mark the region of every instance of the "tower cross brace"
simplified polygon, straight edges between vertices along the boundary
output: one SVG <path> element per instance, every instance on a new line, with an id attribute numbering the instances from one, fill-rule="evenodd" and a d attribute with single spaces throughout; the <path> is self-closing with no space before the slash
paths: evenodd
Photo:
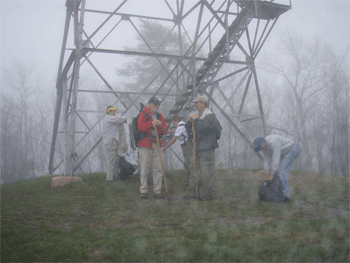
<path id="1" fill-rule="evenodd" d="M 172 114 L 179 114 L 186 118 L 193 109 L 190 102 L 197 94 L 205 94 L 221 115 L 241 136 L 251 148 L 253 135 L 245 124 L 253 120 L 261 120 L 261 133 L 266 135 L 265 120 L 257 74 L 254 62 L 280 15 L 291 9 L 291 0 L 273 1 L 253 0 L 191 1 L 179 0 L 173 1 L 159 0 L 154 2 L 155 8 L 136 7 L 140 2 L 129 0 L 106 2 L 115 6 L 102 10 L 102 5 L 88 0 L 66 0 L 66 18 L 56 85 L 56 100 L 52 140 L 49 163 L 49 173 L 53 173 L 63 164 L 64 175 L 72 175 L 89 156 L 102 140 L 102 134 L 98 129 L 105 113 L 100 109 L 93 110 L 83 105 L 87 95 L 108 94 L 124 115 L 131 117 L 140 110 L 139 104 L 152 95 L 160 96 L 163 103 L 162 111 L 168 123 Z M 144 58 L 151 59 L 158 70 L 140 87 L 124 86 L 113 84 L 113 78 L 104 64 L 106 57 L 117 59 Z M 152 21 L 162 25 L 170 31 L 154 46 L 140 30 L 140 20 Z M 143 42 L 145 49 L 139 50 L 126 49 L 121 40 L 130 29 Z M 101 83 L 98 88 L 93 88 L 81 80 L 84 71 L 92 72 Z M 177 40 L 176 50 L 165 48 L 171 36 L 176 36 Z M 254 114 L 245 110 L 248 104 L 256 104 L 258 109 Z M 78 160 L 73 157 L 84 147 L 82 158 Z M 231 103 L 239 98 L 239 108 Z M 254 96 L 253 102 L 247 100 Z M 118 67 L 112 64 L 108 67 Z"/>

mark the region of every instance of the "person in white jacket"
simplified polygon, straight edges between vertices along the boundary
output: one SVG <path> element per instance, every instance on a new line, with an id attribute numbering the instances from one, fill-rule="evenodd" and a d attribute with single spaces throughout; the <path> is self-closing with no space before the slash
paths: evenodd
<path id="1" fill-rule="evenodd" d="M 103 128 L 103 135 L 104 141 L 107 151 L 107 172 L 106 181 L 112 181 L 115 179 L 119 180 L 118 175 L 119 159 L 120 157 L 118 153 L 119 126 L 127 122 L 127 118 L 124 116 L 116 116 L 116 112 L 118 109 L 111 105 L 106 108 L 107 115 L 104 119 Z"/>
<path id="2" fill-rule="evenodd" d="M 193 158 L 193 143 L 191 138 L 190 140 L 188 133 L 186 129 L 186 123 L 182 120 L 183 118 L 176 114 L 172 116 L 171 117 L 171 121 L 172 123 L 176 128 L 175 132 L 173 137 L 166 146 L 163 147 L 163 152 L 169 147 L 174 144 L 177 139 L 179 139 L 181 146 L 182 151 L 184 158 L 184 166 L 186 174 L 185 185 L 189 185 L 190 175 L 190 162 Z"/>
<path id="3" fill-rule="evenodd" d="M 266 173 L 265 180 L 273 181 L 274 176 L 279 176 L 282 182 L 283 186 L 284 201 L 288 202 L 290 197 L 290 193 L 288 183 L 288 173 L 291 169 L 294 162 L 296 158 L 299 154 L 299 152 L 292 141 L 279 135 L 269 135 L 264 138 L 260 137 L 256 138 L 253 143 L 256 153 L 263 151 L 264 162 L 264 166 Z"/>

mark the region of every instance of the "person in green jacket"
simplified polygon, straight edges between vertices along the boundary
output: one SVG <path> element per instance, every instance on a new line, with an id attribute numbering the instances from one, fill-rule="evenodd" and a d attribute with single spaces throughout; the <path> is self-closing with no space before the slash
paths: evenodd
<path id="1" fill-rule="evenodd" d="M 215 149 L 219 147 L 217 142 L 217 138 L 215 126 L 219 124 L 215 115 L 207 106 L 208 101 L 206 97 L 202 96 L 199 96 L 191 101 L 195 103 L 195 106 L 198 111 L 198 115 L 192 112 L 189 117 L 189 121 L 193 123 L 195 131 L 195 138 L 194 140 L 196 152 L 196 175 L 198 184 L 198 199 L 202 201 L 210 201 L 213 197 L 214 176 L 215 164 Z M 194 158 L 192 158 L 190 166 L 191 167 L 189 189 L 189 193 L 183 197 L 186 199 L 197 199 L 196 185 L 194 169 Z"/>

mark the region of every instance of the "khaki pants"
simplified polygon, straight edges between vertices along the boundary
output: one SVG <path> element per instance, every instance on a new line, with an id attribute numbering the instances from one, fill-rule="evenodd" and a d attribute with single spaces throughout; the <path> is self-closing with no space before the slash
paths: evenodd
<path id="1" fill-rule="evenodd" d="M 184 157 L 184 166 L 186 173 L 186 178 L 185 182 L 189 184 L 190 176 L 190 163 L 192 158 L 193 160 L 193 142 L 191 141 L 187 141 L 186 143 L 181 145 L 182 152 Z"/>
<path id="2" fill-rule="evenodd" d="M 162 185 L 162 167 L 159 154 L 157 143 L 152 144 L 153 149 L 146 147 L 139 147 L 139 157 L 141 173 L 140 174 L 140 179 L 141 183 L 140 190 L 141 193 L 147 193 L 148 189 L 147 176 L 150 171 L 152 171 L 153 181 L 153 190 L 154 194 L 160 194 Z"/>
<path id="3" fill-rule="evenodd" d="M 212 150 L 196 153 L 196 174 L 200 196 L 200 198 L 211 198 L 213 194 L 214 179 L 215 163 L 215 149 Z M 190 167 L 191 171 L 190 180 L 189 190 L 191 195 L 196 195 L 196 187 L 194 173 L 194 163 L 192 157 Z"/>
<path id="4" fill-rule="evenodd" d="M 115 139 L 113 139 L 111 143 L 106 146 L 107 152 L 107 173 L 106 180 L 108 181 L 112 181 L 113 179 L 117 179 L 118 175 L 119 162 L 118 147 L 118 141 Z"/>

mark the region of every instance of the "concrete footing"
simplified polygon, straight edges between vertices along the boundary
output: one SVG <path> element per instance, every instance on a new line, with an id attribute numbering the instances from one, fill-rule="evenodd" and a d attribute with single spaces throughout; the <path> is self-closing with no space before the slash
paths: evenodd
<path id="1" fill-rule="evenodd" d="M 79 182 L 82 182 L 82 178 L 77 176 L 72 176 L 74 177 L 68 176 L 58 176 L 53 178 L 52 179 L 51 184 L 51 188 L 63 186 L 67 184 Z"/>

